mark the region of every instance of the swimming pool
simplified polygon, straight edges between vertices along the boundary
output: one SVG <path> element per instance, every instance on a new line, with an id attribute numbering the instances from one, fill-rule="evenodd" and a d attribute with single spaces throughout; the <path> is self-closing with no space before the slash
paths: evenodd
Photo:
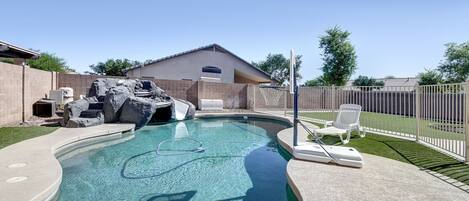
<path id="1" fill-rule="evenodd" d="M 63 176 L 58 199 L 63 200 L 290 200 L 294 198 L 288 187 L 285 171 L 288 158 L 277 144 L 276 133 L 281 130 L 286 128 L 290 125 L 282 121 L 257 118 L 211 118 L 207 119 L 197 119 L 160 125 L 149 125 L 135 132 L 134 139 L 107 147 L 77 154 L 69 158 L 58 158 L 63 168 Z"/>

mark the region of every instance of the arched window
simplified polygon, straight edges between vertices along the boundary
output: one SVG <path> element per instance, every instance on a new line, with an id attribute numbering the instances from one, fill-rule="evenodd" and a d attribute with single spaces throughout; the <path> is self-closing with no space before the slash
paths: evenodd
<path id="1" fill-rule="evenodd" d="M 220 68 L 213 66 L 206 66 L 202 68 L 202 72 L 207 73 L 212 73 L 221 74 L 222 72 Z"/>

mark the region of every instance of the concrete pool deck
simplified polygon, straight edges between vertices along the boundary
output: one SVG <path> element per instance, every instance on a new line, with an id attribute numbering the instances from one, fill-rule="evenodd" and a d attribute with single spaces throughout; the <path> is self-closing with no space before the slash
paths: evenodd
<path id="1" fill-rule="evenodd" d="M 121 139 L 123 133 L 132 133 L 135 126 L 132 124 L 105 124 L 87 128 L 60 128 L 50 134 L 23 141 L 6 147 L 0 150 L 0 201 L 48 200 L 53 199 L 60 186 L 62 175 L 62 168 L 56 157 L 71 151 L 77 147 L 91 146 L 87 149 L 93 148 L 93 144 L 114 139 Z M 102 147 L 105 143 L 100 145 Z"/>
<path id="2" fill-rule="evenodd" d="M 287 169 L 288 182 L 299 200 L 371 200 L 433 200 L 469 200 L 469 194 L 433 176 L 413 165 L 377 156 L 362 153 L 365 163 L 362 168 L 352 168 L 335 165 L 298 160 L 293 158 L 288 162 Z M 279 144 L 292 154 L 292 137 L 293 129 L 289 128 L 279 132 L 278 135 Z M 299 142 L 307 142 L 307 132 L 301 127 L 299 127 Z"/>

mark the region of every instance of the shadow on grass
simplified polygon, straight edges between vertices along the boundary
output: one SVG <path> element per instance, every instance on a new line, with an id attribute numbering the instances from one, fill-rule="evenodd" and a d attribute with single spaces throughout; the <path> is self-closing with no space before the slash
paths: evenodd
<path id="1" fill-rule="evenodd" d="M 380 156 L 408 163 L 412 164 L 429 173 L 434 176 L 438 177 L 446 182 L 467 192 L 469 191 L 462 189 L 463 185 L 457 183 L 456 180 L 469 186 L 469 165 L 464 163 L 444 154 L 425 146 L 415 142 L 391 137 L 373 134 L 368 134 L 364 139 L 355 134 L 352 138 L 351 142 L 345 146 L 353 147 L 357 149 L 361 152 Z M 322 140 L 327 144 L 339 145 L 340 141 L 338 137 L 327 136 Z"/>

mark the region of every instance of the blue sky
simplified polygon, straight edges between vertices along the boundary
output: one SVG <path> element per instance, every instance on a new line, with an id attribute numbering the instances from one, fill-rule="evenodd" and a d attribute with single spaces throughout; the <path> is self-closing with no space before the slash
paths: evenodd
<path id="1" fill-rule="evenodd" d="M 158 58 L 216 42 L 249 62 L 263 60 L 268 53 L 282 53 L 287 55 L 291 47 L 304 57 L 302 69 L 303 81 L 320 75 L 321 60 L 318 39 L 326 29 L 337 25 L 352 33 L 350 38 L 355 47 L 358 58 L 358 69 L 354 76 L 363 75 L 378 77 L 393 75 L 399 77 L 413 76 L 427 68 L 435 67 L 443 59 L 444 43 L 469 41 L 469 1 L 282 1 L 278 0 L 196 1 L 119 1 L 115 0 L 111 1 L 23 1 L 2 1 L 2 15 L 12 20 L 2 20 L 0 39 L 25 47 L 50 52 L 64 58 L 71 67 L 81 72 L 89 70 L 88 65 L 111 58 L 125 58 L 141 61 Z"/>

